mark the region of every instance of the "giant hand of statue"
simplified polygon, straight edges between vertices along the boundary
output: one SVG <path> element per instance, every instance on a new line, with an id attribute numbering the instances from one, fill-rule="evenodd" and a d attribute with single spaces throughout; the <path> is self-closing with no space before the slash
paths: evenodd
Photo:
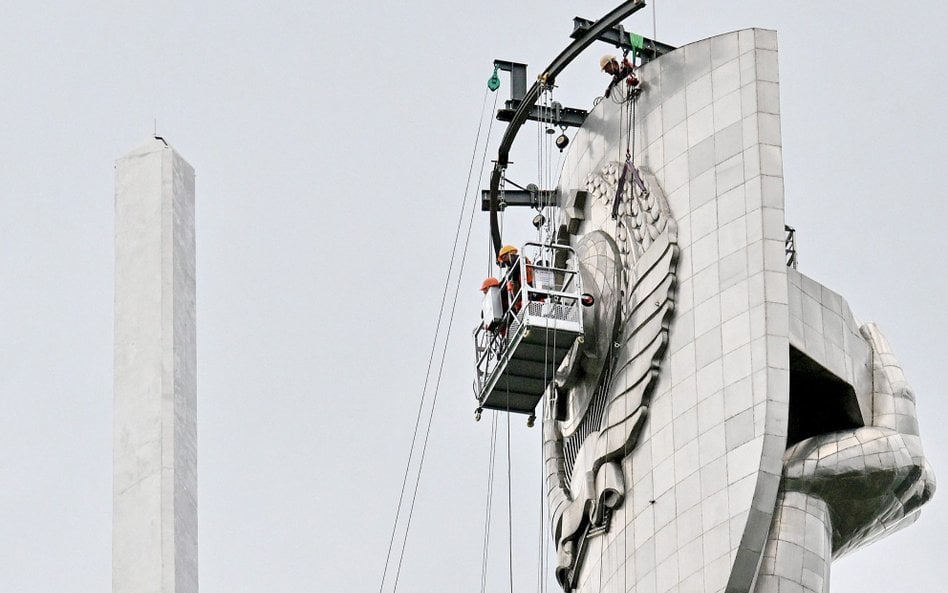
<path id="1" fill-rule="evenodd" d="M 649 400 L 667 342 L 668 327 L 674 304 L 675 274 L 678 256 L 677 228 L 657 181 L 646 173 L 643 180 L 635 170 L 627 171 L 628 184 L 618 182 L 623 164 L 611 163 L 587 178 L 586 189 L 600 210 L 610 210 L 617 191 L 622 199 L 617 220 L 606 219 L 599 229 L 584 234 L 576 248 L 585 291 L 593 296 L 595 305 L 584 309 L 585 340 L 577 342 L 559 369 L 555 384 L 548 393 L 547 417 L 544 423 L 544 443 L 553 532 L 558 558 L 556 576 L 565 590 L 572 589 L 587 536 L 608 526 L 611 513 L 621 504 L 626 490 L 620 460 L 633 450 L 647 413 Z"/>
<path id="2" fill-rule="evenodd" d="M 755 592 L 760 593 L 778 593 L 781 581 L 802 584 L 806 592 L 823 593 L 829 589 L 829 565 L 832 559 L 875 541 L 913 522 L 919 516 L 919 509 L 933 494 L 935 487 L 934 475 L 923 453 L 919 436 L 914 395 L 885 338 L 873 323 L 861 327 L 862 335 L 872 347 L 873 373 L 872 423 L 864 427 L 819 435 L 799 442 L 786 450 L 781 490 Z M 790 557 L 796 547 L 816 552 L 807 559 Z"/>

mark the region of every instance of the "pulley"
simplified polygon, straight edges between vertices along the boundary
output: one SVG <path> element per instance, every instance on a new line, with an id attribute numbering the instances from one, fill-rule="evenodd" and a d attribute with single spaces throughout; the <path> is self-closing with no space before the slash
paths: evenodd
<path id="1" fill-rule="evenodd" d="M 566 133 L 562 133 L 555 139 L 555 144 L 561 153 L 566 147 L 569 143 L 569 138 L 564 134 Z"/>
<path id="2" fill-rule="evenodd" d="M 498 75 L 498 71 L 499 67 L 495 64 L 493 72 L 487 83 L 489 90 L 493 92 L 499 88 L 501 83 Z"/>

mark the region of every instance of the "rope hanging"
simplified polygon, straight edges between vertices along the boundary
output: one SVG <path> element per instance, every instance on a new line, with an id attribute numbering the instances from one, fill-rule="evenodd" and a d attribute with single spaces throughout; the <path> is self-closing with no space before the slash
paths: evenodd
<path id="1" fill-rule="evenodd" d="M 379 586 L 379 593 L 382 593 L 392 560 L 395 540 L 404 506 L 408 505 L 406 524 L 396 565 L 392 592 L 396 592 L 416 501 L 429 439 L 432 421 L 436 405 L 462 277 L 472 229 L 476 200 L 472 202 L 463 249 L 458 250 L 464 215 L 468 205 L 471 182 L 487 104 L 487 90 L 485 90 L 481 113 L 476 134 L 467 180 L 459 213 L 451 258 L 443 286 L 438 318 L 420 398 L 407 461 L 400 490 L 388 548 Z M 454 294 L 444 334 L 438 369 L 429 411 L 424 427 L 424 436 L 419 452 L 416 445 L 422 428 L 422 420 L 438 342 L 441 337 L 450 280 L 457 268 Z M 406 503 L 405 496 L 411 467 L 418 450 L 417 474 L 410 497 Z M 483 173 L 494 118 L 490 118 L 481 163 Z M 492 112 L 496 110 L 497 95 L 495 93 Z M 479 184 L 482 175 L 478 175 Z"/>
<path id="2" fill-rule="evenodd" d="M 628 114 L 626 119 L 627 123 L 626 136 L 626 158 L 618 182 L 611 214 L 613 220 L 617 220 L 626 182 L 630 181 L 643 195 L 647 195 L 648 191 L 634 163 L 635 148 L 636 106 L 639 93 L 639 88 L 629 86 L 626 99 Z M 632 62 L 634 66 L 636 59 L 636 45 L 632 45 Z M 623 52 L 624 60 L 628 53 L 628 49 Z"/>
<path id="3" fill-rule="evenodd" d="M 490 534 L 490 522 L 492 507 L 492 501 L 497 439 L 498 423 L 497 413 L 493 411 L 491 423 L 491 435 L 490 458 L 488 472 L 488 480 L 486 498 L 485 523 L 484 537 L 482 549 L 481 581 L 480 586 L 480 593 L 486 593 L 488 572 L 488 566 Z"/>

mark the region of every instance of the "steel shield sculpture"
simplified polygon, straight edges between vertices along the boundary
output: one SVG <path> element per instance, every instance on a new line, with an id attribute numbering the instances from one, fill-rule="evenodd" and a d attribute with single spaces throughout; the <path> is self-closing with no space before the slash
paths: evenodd
<path id="1" fill-rule="evenodd" d="M 749 29 L 700 41 L 670 53 L 641 67 L 642 93 L 636 100 L 634 160 L 642 182 L 620 184 L 631 112 L 622 98 L 601 100 L 574 139 L 557 189 L 567 218 L 559 235 L 576 248 L 584 287 L 596 300 L 584 313 L 585 340 L 575 343 L 547 393 L 544 446 L 558 580 L 565 591 L 722 592 L 828 591 L 830 561 L 913 521 L 934 490 L 934 478 L 923 455 L 915 419 L 915 399 L 888 344 L 874 324 L 859 326 L 842 297 L 787 266 L 775 32 Z M 621 197 L 616 218 L 612 213 L 617 190 Z"/>

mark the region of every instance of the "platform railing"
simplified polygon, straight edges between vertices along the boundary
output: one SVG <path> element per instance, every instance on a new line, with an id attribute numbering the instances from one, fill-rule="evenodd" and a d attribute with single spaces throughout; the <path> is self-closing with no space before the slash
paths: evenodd
<path id="1" fill-rule="evenodd" d="M 501 280 L 501 290 L 505 291 L 507 305 L 501 324 L 495 329 L 488 331 L 481 322 L 473 331 L 476 365 L 474 388 L 479 399 L 511 355 L 511 350 L 531 328 L 554 330 L 565 329 L 577 334 L 582 334 L 582 314 L 581 307 L 582 287 L 574 250 L 567 246 L 526 243 L 520 253 L 517 265 L 508 270 Z M 516 292 L 511 292 L 509 287 L 515 287 Z"/>

